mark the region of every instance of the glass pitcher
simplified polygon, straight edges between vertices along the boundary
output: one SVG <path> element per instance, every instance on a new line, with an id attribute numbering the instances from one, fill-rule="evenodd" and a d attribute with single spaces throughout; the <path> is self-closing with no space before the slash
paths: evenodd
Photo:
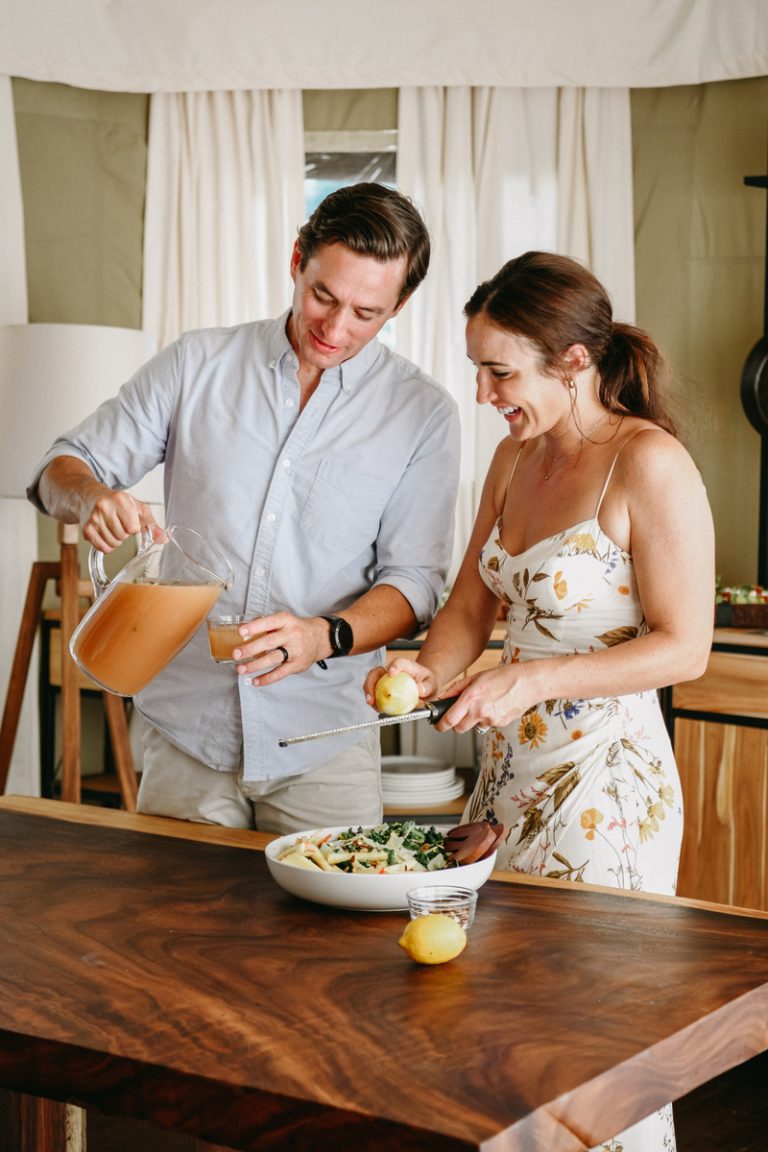
<path id="1" fill-rule="evenodd" d="M 103 554 L 91 547 L 88 566 L 97 598 L 72 635 L 69 652 L 81 670 L 101 688 L 117 695 L 133 696 L 140 692 L 189 641 L 210 612 L 221 591 L 233 583 L 233 570 L 225 556 L 193 530 L 176 525 L 165 527 L 163 540 L 153 540 L 149 528 L 142 533 L 137 554 L 111 581 L 105 576 Z"/>

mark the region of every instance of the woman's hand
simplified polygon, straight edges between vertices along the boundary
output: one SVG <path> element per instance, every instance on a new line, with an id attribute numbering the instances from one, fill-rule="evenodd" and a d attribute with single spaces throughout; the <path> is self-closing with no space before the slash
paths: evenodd
<path id="1" fill-rule="evenodd" d="M 498 667 L 452 683 L 441 694 L 442 698 L 459 694 L 459 698 L 435 726 L 440 731 L 454 730 L 458 733 L 464 733 L 474 728 L 505 727 L 520 717 L 538 702 L 532 689 L 529 672 L 531 665 L 515 663 Z"/>
<path id="2" fill-rule="evenodd" d="M 398 657 L 386 668 L 382 666 L 375 668 L 368 673 L 364 683 L 364 689 L 366 700 L 371 707 L 375 708 L 374 692 L 376 683 L 385 673 L 394 674 L 400 672 L 406 672 L 416 681 L 419 691 L 419 697 L 423 700 L 433 698 L 438 689 L 436 677 L 432 671 L 423 665 L 403 657 Z"/>

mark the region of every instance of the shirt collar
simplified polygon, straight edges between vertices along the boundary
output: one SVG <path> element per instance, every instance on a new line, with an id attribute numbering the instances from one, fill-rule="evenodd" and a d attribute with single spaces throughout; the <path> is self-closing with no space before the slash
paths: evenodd
<path id="1" fill-rule="evenodd" d="M 342 389 L 346 392 L 352 392 L 369 370 L 381 353 L 381 346 L 377 338 L 374 338 L 355 356 L 345 361 L 336 368 L 325 372 L 323 377 L 338 380 Z M 287 324 L 290 314 L 290 309 L 274 321 L 268 344 L 270 365 L 274 366 L 286 355 L 293 352 L 287 333 Z"/>

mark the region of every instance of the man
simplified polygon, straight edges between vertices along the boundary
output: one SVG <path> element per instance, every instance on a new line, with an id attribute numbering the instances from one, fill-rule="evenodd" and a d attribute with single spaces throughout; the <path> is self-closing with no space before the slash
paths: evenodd
<path id="1" fill-rule="evenodd" d="M 144 761 L 138 805 L 142 812 L 285 833 L 313 826 L 378 822 L 382 815 L 378 731 L 365 730 L 281 748 L 279 738 L 369 720 L 362 684 L 387 642 L 425 626 L 435 612 L 450 558 L 460 448 L 457 407 L 443 388 L 375 339 L 385 322 L 397 314 L 428 271 L 430 237 L 410 200 L 378 184 L 361 184 L 332 192 L 299 231 L 290 262 L 294 290 L 291 310 L 279 319 L 184 334 L 137 372 L 112 400 L 55 443 L 33 476 L 29 497 L 58 520 L 81 523 L 85 539 L 105 553 L 153 519 L 149 508 L 123 492 L 160 461 L 165 461 L 166 521 L 194 528 L 226 554 L 235 572 L 234 584 L 218 600 L 217 612 L 248 615 L 235 669 L 212 662 L 204 628 L 135 699 L 144 723 Z"/>

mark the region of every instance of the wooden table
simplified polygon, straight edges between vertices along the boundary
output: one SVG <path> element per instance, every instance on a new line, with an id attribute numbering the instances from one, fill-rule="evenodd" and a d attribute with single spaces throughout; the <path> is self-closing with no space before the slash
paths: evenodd
<path id="1" fill-rule="evenodd" d="M 0 1084 L 8 1089 L 144 1118 L 235 1149 L 322 1152 L 340 1147 L 451 1152 L 573 1152 L 593 1146 L 667 1102 L 768 1048 L 768 917 L 762 914 L 547 881 L 493 879 L 483 888 L 467 948 L 456 961 L 432 968 L 413 965 L 397 946 L 403 913 L 357 913 L 305 904 L 283 893 L 267 875 L 262 836 L 49 801 L 5 797 L 0 802 Z M 0 1130 L 0 1148 L 23 1152 L 60 1152 L 57 1143 L 12 1141 Z"/>

